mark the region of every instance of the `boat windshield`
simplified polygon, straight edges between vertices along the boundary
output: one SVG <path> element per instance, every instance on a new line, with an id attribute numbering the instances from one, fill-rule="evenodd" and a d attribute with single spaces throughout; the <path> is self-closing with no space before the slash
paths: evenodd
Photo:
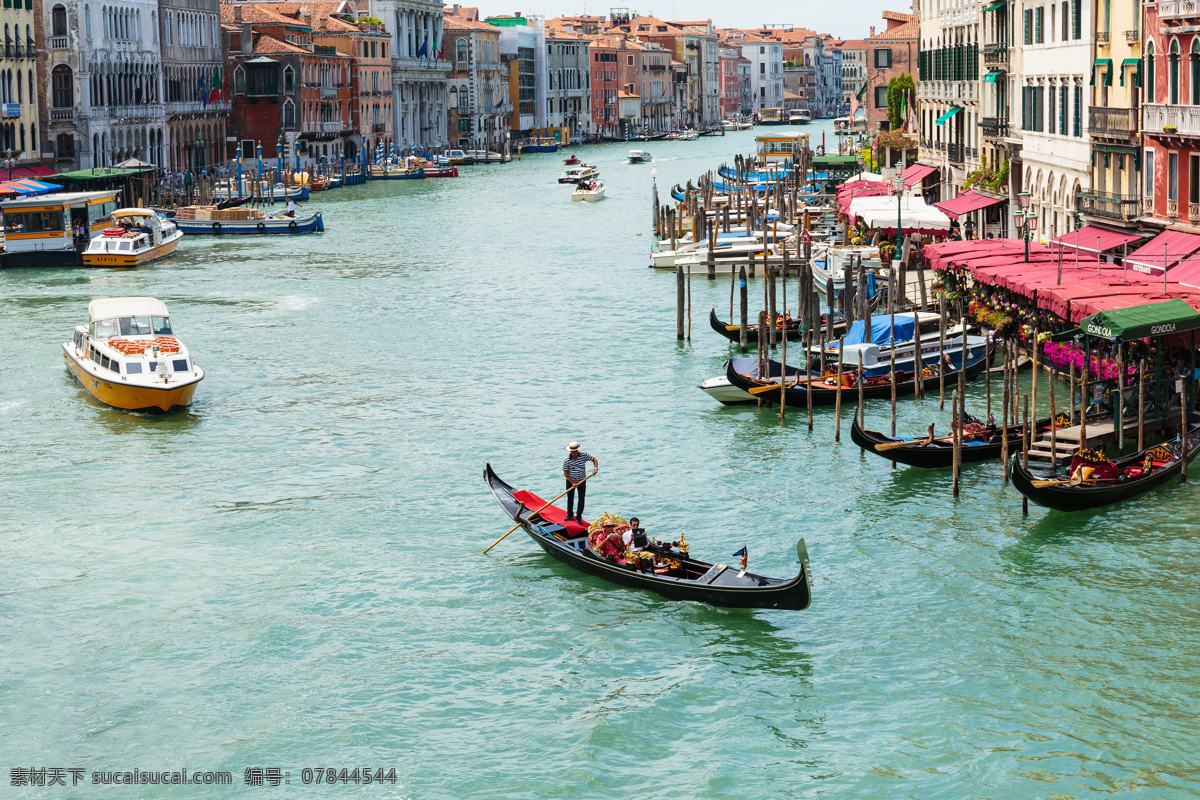
<path id="1" fill-rule="evenodd" d="M 91 337 L 99 339 L 106 339 L 118 334 L 119 330 L 118 320 L 114 318 L 110 319 L 98 320 L 91 323 Z"/>
<path id="2" fill-rule="evenodd" d="M 169 317 L 151 316 L 153 332 L 156 335 L 171 335 L 172 333 Z"/>
<path id="3" fill-rule="evenodd" d="M 120 332 L 122 336 L 136 335 L 147 335 L 151 333 L 151 325 L 149 316 L 140 316 L 138 317 L 123 317 L 119 318 L 119 322 Z"/>

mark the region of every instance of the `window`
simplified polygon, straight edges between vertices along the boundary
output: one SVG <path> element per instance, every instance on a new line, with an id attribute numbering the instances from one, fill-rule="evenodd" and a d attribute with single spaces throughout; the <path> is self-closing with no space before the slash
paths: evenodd
<path id="1" fill-rule="evenodd" d="M 458 38 L 456 41 L 456 60 L 460 62 L 466 62 L 468 59 L 468 44 L 466 38 Z"/>
<path id="2" fill-rule="evenodd" d="M 1170 104 L 1179 104 L 1179 69 L 1180 49 L 1178 39 L 1173 39 L 1170 45 L 1168 59 L 1168 67 L 1169 71 L 1168 82 L 1168 95 Z"/>
<path id="3" fill-rule="evenodd" d="M 1059 104 L 1060 108 L 1059 127 L 1059 132 L 1065 136 L 1068 132 L 1067 128 L 1068 106 L 1068 87 L 1062 85 L 1059 89 Z"/>
<path id="4" fill-rule="evenodd" d="M 1080 137 L 1084 136 L 1084 88 L 1081 86 L 1075 86 L 1075 106 L 1072 110 L 1075 120 L 1075 136 Z"/>
<path id="5" fill-rule="evenodd" d="M 246 90 L 246 82 L 245 73 L 241 66 L 238 66 L 234 72 L 234 90 L 235 94 L 245 94 Z"/>
<path id="6" fill-rule="evenodd" d="M 283 108 L 283 128 L 293 129 L 296 127 L 295 120 L 295 107 L 293 102 L 290 98 L 285 101 Z"/>
<path id="7" fill-rule="evenodd" d="M 1067 41 L 1069 37 L 1069 24 L 1070 18 L 1067 0 L 1063 0 L 1061 7 L 1061 41 Z M 1140 9 L 1139 7 L 1138 15 L 1140 16 Z"/>
<path id="8" fill-rule="evenodd" d="M 125 372 L 129 375 L 133 375 L 142 374 L 143 371 L 141 362 L 128 362 L 125 366 Z"/>
<path id="9" fill-rule="evenodd" d="M 1056 114 L 1056 94 L 1052 86 L 1049 97 L 1048 124 L 1048 132 L 1052 134 L 1056 132 L 1055 126 Z M 1062 133 L 1066 133 L 1065 126 L 1061 130 Z"/>
<path id="10" fill-rule="evenodd" d="M 1079 40 L 1082 38 L 1081 15 L 1081 0 L 1071 0 L 1072 39 Z"/>
<path id="11" fill-rule="evenodd" d="M 188 371 L 187 359 L 174 359 L 172 362 L 173 370 L 177 372 L 184 372 Z"/>
<path id="12" fill-rule="evenodd" d="M 875 108 L 886 108 L 888 104 L 887 101 L 887 86 L 877 86 L 875 89 Z"/>
<path id="13" fill-rule="evenodd" d="M 286 66 L 284 72 L 284 85 L 285 91 L 290 92 L 294 90 L 294 69 L 290 66 Z"/>
<path id="14" fill-rule="evenodd" d="M 1029 45 L 1033 43 L 1032 32 L 1032 25 L 1033 9 L 1024 9 L 1024 44 Z"/>
<path id="15" fill-rule="evenodd" d="M 171 335 L 172 333 L 169 317 L 152 316 L 151 321 L 154 335 Z"/>
<path id="16" fill-rule="evenodd" d="M 58 108 L 71 108 L 74 104 L 72 69 L 65 65 L 59 65 L 52 71 L 52 91 L 53 107 Z"/>
<path id="17" fill-rule="evenodd" d="M 760 74 L 765 74 L 766 70 L 766 64 L 764 63 L 760 63 Z"/>
<path id="18" fill-rule="evenodd" d="M 1200 156 L 1191 154 L 1188 158 L 1188 203 L 1200 203 Z M 1119 179 L 1116 186 L 1120 187 Z"/>
<path id="19" fill-rule="evenodd" d="M 54 6 L 52 12 L 52 36 L 59 37 L 63 37 L 67 36 L 67 19 L 66 10 L 64 6 L 60 4 Z"/>
<path id="20" fill-rule="evenodd" d="M 880 48 L 874 50 L 874 63 L 876 68 L 890 68 L 892 65 L 892 51 L 888 48 Z"/>
<path id="21" fill-rule="evenodd" d="M 1171 151 L 1168 155 L 1168 194 L 1167 199 L 1170 201 L 1178 201 L 1178 153 Z"/>
<path id="22" fill-rule="evenodd" d="M 1044 33 L 1043 29 L 1044 21 L 1044 6 L 1039 6 L 1034 11 L 1034 35 L 1035 43 L 1039 44 L 1044 43 Z"/>
<path id="23" fill-rule="evenodd" d="M 1154 42 L 1147 42 L 1145 55 L 1146 77 L 1144 84 L 1146 96 L 1144 101 L 1152 103 L 1155 101 L 1155 69 Z"/>

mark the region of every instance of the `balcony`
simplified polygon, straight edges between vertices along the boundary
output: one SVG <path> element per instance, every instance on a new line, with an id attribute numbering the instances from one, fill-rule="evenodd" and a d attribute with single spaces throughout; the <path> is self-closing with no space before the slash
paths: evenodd
<path id="1" fill-rule="evenodd" d="M 1099 45 L 1108 45 L 1110 42 L 1110 36 L 1108 32 L 1097 31 L 1093 35 L 1094 42 Z"/>
<path id="2" fill-rule="evenodd" d="M 384 133 L 386 130 L 386 123 L 374 123 L 372 126 L 372 132 L 377 134 L 380 133 Z"/>
<path id="3" fill-rule="evenodd" d="M 1158 16 L 1160 20 L 1166 19 L 1192 17 L 1200 15 L 1200 5 L 1197 0 L 1163 0 L 1158 5 Z"/>
<path id="4" fill-rule="evenodd" d="M 412 58 L 391 58 L 393 71 L 418 71 L 427 73 L 446 74 L 450 69 L 450 65 L 447 61 L 412 57 Z"/>
<path id="5" fill-rule="evenodd" d="M 336 134 L 341 132 L 343 126 L 341 122 L 337 121 L 322 121 L 316 123 L 316 127 L 315 130 L 320 133 L 329 133 Z"/>
<path id="6" fill-rule="evenodd" d="M 70 49 L 69 44 L 69 36 L 54 36 L 49 39 L 51 50 L 65 50 Z"/>
<path id="7" fill-rule="evenodd" d="M 320 97 L 323 99 L 335 99 L 338 95 L 338 90 L 336 87 L 328 86 L 322 86 L 320 92 Z"/>
<path id="8" fill-rule="evenodd" d="M 1008 135 L 1008 121 L 1006 117 L 984 117 L 981 122 L 983 136 L 989 138 L 1002 138 Z"/>
<path id="9" fill-rule="evenodd" d="M 107 107 L 108 116 L 115 120 L 150 120 L 162 112 L 162 105 L 135 105 L 133 106 L 111 106 Z M 93 107 L 93 112 L 101 110 Z"/>
<path id="10" fill-rule="evenodd" d="M 1173 220 L 1178 218 L 1178 208 L 1179 204 L 1178 200 L 1172 200 L 1168 199 L 1167 204 L 1167 216 Z"/>
<path id="11" fill-rule="evenodd" d="M 1127 141 L 1137 140 L 1138 135 L 1139 122 L 1137 111 L 1133 109 L 1115 108 L 1089 108 L 1088 128 L 1089 134 Z"/>
<path id="12" fill-rule="evenodd" d="M 1007 70 L 1009 62 L 1009 47 L 1007 43 L 997 43 L 984 45 L 983 60 L 984 66 L 989 69 L 994 68 L 1003 69 Z"/>
<path id="13" fill-rule="evenodd" d="M 1139 201 L 1137 195 L 1122 195 L 1093 191 L 1080 194 L 1080 213 L 1116 221 L 1130 221 L 1136 219 L 1139 215 Z"/>
<path id="14" fill-rule="evenodd" d="M 1131 44 L 1136 44 L 1140 42 L 1140 32 L 1137 30 L 1127 30 L 1123 32 L 1126 43 Z"/>
<path id="15" fill-rule="evenodd" d="M 74 123 L 75 108 L 52 108 L 50 111 L 50 119 L 51 123 Z"/>
<path id="16" fill-rule="evenodd" d="M 1168 135 L 1178 137 L 1200 137 L 1200 106 L 1186 106 L 1148 103 L 1143 105 L 1144 133 L 1151 137 Z"/>
<path id="17" fill-rule="evenodd" d="M 197 115 L 206 113 L 213 114 L 227 113 L 230 109 L 231 105 L 229 101 L 219 101 L 206 103 L 198 100 L 190 100 L 186 101 L 169 101 L 164 104 L 168 116 Z"/>
<path id="18" fill-rule="evenodd" d="M 965 154 L 965 149 L 962 143 L 949 143 L 946 147 L 948 160 L 952 163 L 959 164 L 963 163 Z"/>

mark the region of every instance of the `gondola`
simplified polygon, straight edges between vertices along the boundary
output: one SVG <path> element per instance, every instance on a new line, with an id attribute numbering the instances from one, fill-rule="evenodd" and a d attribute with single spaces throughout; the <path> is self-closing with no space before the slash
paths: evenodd
<path id="1" fill-rule="evenodd" d="M 937 439 L 927 445 L 923 445 L 925 438 L 908 439 L 894 438 L 877 431 L 861 428 L 856 413 L 851 428 L 851 440 L 866 451 L 898 463 L 921 468 L 947 468 L 952 466 L 953 454 L 953 445 L 949 438 Z M 961 452 L 961 463 L 973 463 L 999 458 L 1002 451 L 1002 437 L 998 428 L 987 441 L 964 441 Z M 1021 447 L 1023 425 L 1014 425 L 1008 427 L 1008 443 L 1009 453 Z M 908 442 L 907 446 L 880 450 L 875 447 L 898 442 Z M 1036 423 L 1036 430 L 1047 429 L 1051 421 L 1047 418 Z"/>
<path id="2" fill-rule="evenodd" d="M 800 378 L 797 382 L 787 384 L 785 391 L 785 402 L 790 407 L 808 407 L 807 395 L 811 393 L 813 406 L 835 405 L 838 392 L 837 386 L 826 384 L 821 377 L 814 374 L 813 378 Z M 726 375 L 731 385 L 753 394 L 752 389 L 769 386 L 774 388 L 759 394 L 763 399 L 772 402 L 779 400 L 778 382 L 758 380 L 738 373 L 730 360 L 726 365 Z M 864 399 L 885 399 L 891 396 L 890 379 L 875 379 L 862 389 Z M 914 392 L 914 376 L 898 372 L 896 386 L 898 398 Z M 980 374 L 990 360 L 991 352 L 989 348 L 988 354 L 968 363 L 965 379 L 970 380 Z M 927 364 L 931 374 L 921 379 L 923 391 L 927 392 L 935 390 L 939 386 L 938 364 Z M 857 386 L 843 386 L 841 390 L 843 404 L 856 403 L 859 390 Z M 946 381 L 949 385 L 958 378 L 958 370 L 947 370 Z"/>
<path id="3" fill-rule="evenodd" d="M 1010 469 L 1013 485 L 1030 500 L 1042 506 L 1063 511 L 1076 511 L 1100 507 L 1128 499 L 1165 483 L 1181 473 L 1184 460 L 1181 450 L 1181 436 L 1176 437 L 1149 449 L 1116 459 L 1104 466 L 1105 478 L 1072 482 L 1072 474 L 1080 464 L 1079 455 L 1072 459 L 1064 470 L 1045 476 L 1036 476 L 1023 466 L 1018 453 L 1013 456 Z M 1200 450 L 1200 426 L 1189 430 L 1187 437 L 1187 462 L 1192 461 Z M 1056 481 L 1053 485 L 1036 486 L 1034 481 L 1051 481 Z M 1151 467 L 1149 473 L 1141 471 L 1149 457 Z"/>
<path id="4" fill-rule="evenodd" d="M 239 197 L 229 198 L 219 201 L 216 205 L 219 210 L 242 206 L 251 200 L 250 196 L 243 196 Z"/>
<path id="5" fill-rule="evenodd" d="M 712 329 L 734 343 L 740 342 L 739 334 L 740 326 L 734 325 L 727 325 L 716 316 L 714 308 L 710 312 L 710 325 Z M 788 341 L 800 341 L 803 335 L 800 326 L 800 320 L 793 320 L 786 328 Z M 835 315 L 834 332 L 834 339 L 845 333 L 846 325 L 844 319 L 839 315 Z M 758 343 L 758 324 L 747 325 L 747 343 L 752 344 Z M 822 317 L 820 331 L 825 331 L 825 321 Z"/>
<path id="6" fill-rule="evenodd" d="M 681 563 L 682 575 L 677 577 L 638 571 L 631 566 L 602 557 L 589 547 L 582 526 L 565 523 L 565 510 L 552 505 L 539 514 L 534 513 L 546 503 L 532 493 L 516 490 L 499 478 L 488 463 L 483 474 L 492 493 L 506 514 L 515 522 L 547 553 L 558 560 L 581 571 L 627 587 L 645 589 L 670 599 L 702 602 L 721 607 L 804 610 L 811 604 L 810 584 L 807 572 L 807 554 L 802 539 L 796 545 L 802 568 L 796 577 L 784 580 L 766 577 L 747 572 L 741 575 L 736 567 L 698 561 L 676 550 L 657 547 L 651 549 Z"/>

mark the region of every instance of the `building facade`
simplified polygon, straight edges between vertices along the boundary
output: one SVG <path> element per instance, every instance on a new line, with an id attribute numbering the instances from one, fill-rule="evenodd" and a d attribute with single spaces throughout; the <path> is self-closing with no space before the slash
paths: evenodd
<path id="1" fill-rule="evenodd" d="M 166 127 L 162 93 L 162 73 L 159 49 L 158 3 L 152 0 L 134 0 L 115 7 L 76 0 L 42 3 L 41 26 L 52 34 L 42 60 L 40 93 L 49 111 L 46 152 L 55 152 L 55 169 L 63 170 L 111 165 L 132 157 L 159 163 L 164 152 Z"/>
<path id="2" fill-rule="evenodd" d="M 514 105 L 509 124 L 515 138 L 537 137 L 547 124 L 546 107 L 546 54 L 544 19 L 535 16 L 501 15 L 485 18 L 485 22 L 500 28 L 501 60 L 508 65 L 509 95 Z"/>
<path id="3" fill-rule="evenodd" d="M 589 67 L 587 41 L 564 27 L 548 21 L 545 29 L 546 57 L 546 113 L 547 125 L 552 128 L 566 128 L 572 140 L 582 139 L 587 130 L 590 111 L 589 98 Z"/>
<path id="4" fill-rule="evenodd" d="M 740 47 L 731 46 L 723 40 L 718 49 L 721 87 L 719 109 L 722 119 L 738 116 L 740 110 L 738 63 L 740 56 Z"/>
<path id="5" fill-rule="evenodd" d="M 163 77 L 163 100 L 166 128 L 164 152 L 154 151 L 151 161 L 171 170 L 199 169 L 227 158 L 226 125 L 231 107 L 225 80 L 226 54 L 220 27 L 220 0 L 160 0 L 158 21 Z"/>
<path id="6" fill-rule="evenodd" d="M 393 129 L 398 151 L 408 148 L 440 148 L 446 144 L 448 91 L 450 66 L 445 57 L 442 3 L 422 0 L 370 0 L 369 10 L 373 17 L 382 20 L 390 34 Z"/>
<path id="7" fill-rule="evenodd" d="M 500 30 L 478 19 L 476 9 L 454 9 L 447 8 L 444 23 L 447 39 L 447 58 L 454 66 L 449 90 L 448 137 L 451 145 L 463 149 L 483 149 L 501 153 L 508 142 L 509 129 L 508 123 L 512 113 L 507 80 L 500 64 Z"/>
<path id="8" fill-rule="evenodd" d="M 42 129 L 39 114 L 37 69 L 38 53 L 37 34 L 38 28 L 34 0 L 13 0 L 0 9 L 5 31 L 4 49 L 0 61 L 0 136 L 0 151 L 8 164 L 39 161 L 41 148 L 38 136 Z"/>
<path id="9" fill-rule="evenodd" d="M 751 33 L 745 33 L 741 42 L 742 54 L 751 63 L 750 74 L 752 83 L 753 111 L 760 112 L 766 108 L 782 108 L 784 92 L 783 67 L 783 43 Z"/>
<path id="10" fill-rule="evenodd" d="M 919 25 L 920 43 L 920 62 L 915 69 L 901 62 L 904 50 L 887 46 L 888 39 L 874 36 L 868 38 L 868 89 L 866 93 L 868 128 L 887 126 L 887 85 L 892 77 L 906 72 L 913 74 L 917 89 L 916 98 L 922 136 L 918 155 L 921 162 L 937 166 L 939 183 L 933 199 L 948 200 L 956 196 L 967 175 L 979 166 L 981 106 L 980 97 L 980 19 L 982 6 L 977 2 L 953 7 L 942 13 L 922 7 Z M 890 27 L 894 22 L 884 13 Z"/>

